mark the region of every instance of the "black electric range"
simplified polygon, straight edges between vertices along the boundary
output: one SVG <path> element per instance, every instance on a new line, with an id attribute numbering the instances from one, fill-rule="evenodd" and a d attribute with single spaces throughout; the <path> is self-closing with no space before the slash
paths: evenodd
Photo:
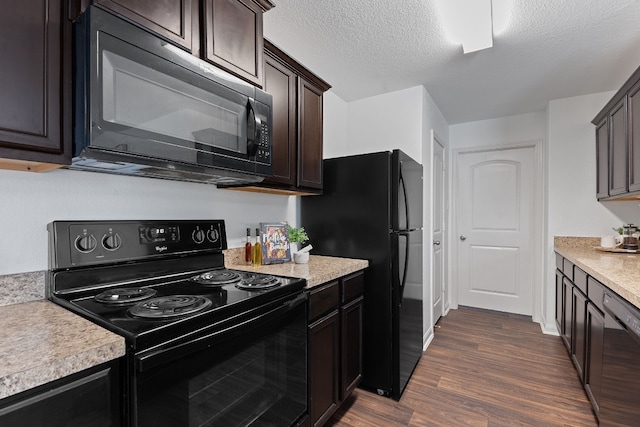
<path id="1" fill-rule="evenodd" d="M 300 293 L 306 284 L 304 279 L 283 277 L 225 269 L 223 250 L 227 248 L 224 220 L 207 221 L 58 221 L 50 224 L 50 265 L 47 290 L 50 299 L 125 337 L 133 349 L 140 350 L 189 335 L 203 326 L 218 323 L 222 326 L 230 320 L 240 318 L 258 306 L 288 295 Z"/>

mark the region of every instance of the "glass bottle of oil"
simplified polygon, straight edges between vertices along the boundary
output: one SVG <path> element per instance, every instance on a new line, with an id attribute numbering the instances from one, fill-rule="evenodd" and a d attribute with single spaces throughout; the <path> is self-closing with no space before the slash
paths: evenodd
<path id="1" fill-rule="evenodd" d="M 253 247 L 253 265 L 261 265 L 262 263 L 262 251 L 260 233 L 260 229 L 256 227 L 256 241 Z"/>
<path id="2" fill-rule="evenodd" d="M 253 258 L 253 250 L 251 240 L 250 232 L 250 228 L 247 228 L 246 231 L 245 255 L 245 263 L 248 264 L 252 264 Z"/>

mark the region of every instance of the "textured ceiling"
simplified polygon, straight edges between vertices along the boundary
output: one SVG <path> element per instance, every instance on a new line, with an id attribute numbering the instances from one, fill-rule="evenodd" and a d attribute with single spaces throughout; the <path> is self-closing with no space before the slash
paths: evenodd
<path id="1" fill-rule="evenodd" d="M 486 119 L 543 110 L 549 100 L 618 89 L 640 64 L 640 0 L 512 0 L 509 26 L 500 35 L 494 35 L 494 48 L 463 55 L 461 46 L 447 40 L 437 6 L 439 0 L 272 0 L 277 6 L 264 15 L 264 32 L 266 37 L 331 84 L 333 92 L 347 102 L 423 84 L 450 124 Z"/>

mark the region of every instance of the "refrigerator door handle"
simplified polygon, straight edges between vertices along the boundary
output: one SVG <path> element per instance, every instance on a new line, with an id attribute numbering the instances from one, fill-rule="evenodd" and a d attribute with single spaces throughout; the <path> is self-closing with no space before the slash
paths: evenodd
<path id="1" fill-rule="evenodd" d="M 403 167 L 403 162 L 399 160 L 399 180 L 400 186 L 402 190 L 404 207 L 406 225 L 402 228 L 410 229 L 410 220 L 409 205 L 407 195 L 407 191 L 406 184 L 404 179 L 402 165 Z"/>
<path id="2" fill-rule="evenodd" d="M 402 276 L 399 280 L 400 286 L 400 292 L 399 305 L 402 306 L 404 294 L 405 287 L 407 278 L 407 274 L 409 261 L 409 250 L 410 246 L 409 237 L 409 232 L 403 232 L 398 232 L 399 237 L 406 237 L 405 244 L 405 256 Z"/>

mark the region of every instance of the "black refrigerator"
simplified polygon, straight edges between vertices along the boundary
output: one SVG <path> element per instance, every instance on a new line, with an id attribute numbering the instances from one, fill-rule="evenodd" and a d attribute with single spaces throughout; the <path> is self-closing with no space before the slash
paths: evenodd
<path id="1" fill-rule="evenodd" d="M 379 394 L 399 399 L 422 353 L 422 203 L 423 197 L 422 166 L 400 150 L 394 150 L 323 160 L 323 195 L 301 197 L 301 224 L 308 233 L 314 254 L 364 259 L 369 260 L 369 267 L 365 272 L 363 323 L 363 376 L 361 387 L 375 391 Z"/>

